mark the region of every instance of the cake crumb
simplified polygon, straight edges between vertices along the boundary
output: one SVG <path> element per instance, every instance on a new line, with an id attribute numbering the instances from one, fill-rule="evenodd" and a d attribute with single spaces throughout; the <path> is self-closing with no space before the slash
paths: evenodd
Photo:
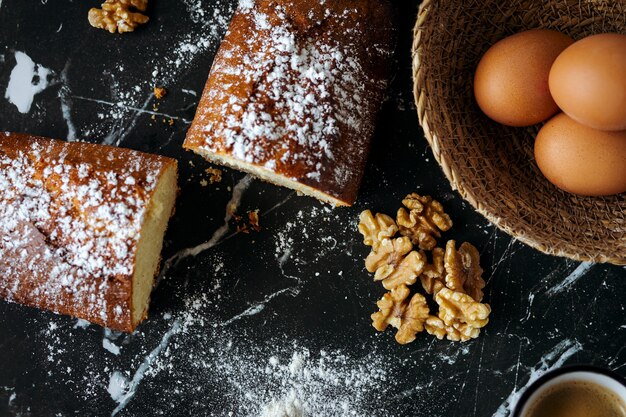
<path id="1" fill-rule="evenodd" d="M 247 213 L 250 226 L 251 227 L 256 231 L 258 232 L 262 229 L 261 228 L 259 224 L 259 219 L 258 212 L 259 214 L 259 209 L 255 209 L 257 210 L 250 211 Z"/>
<path id="2" fill-rule="evenodd" d="M 157 99 L 161 99 L 164 98 L 167 94 L 167 89 L 163 87 L 155 86 L 153 90 L 155 98 Z"/>
<path id="3" fill-rule="evenodd" d="M 216 183 L 218 183 L 222 181 L 222 176 L 223 172 L 219 169 L 215 168 L 208 168 L 204 170 L 209 176 L 209 181 L 211 184 Z"/>

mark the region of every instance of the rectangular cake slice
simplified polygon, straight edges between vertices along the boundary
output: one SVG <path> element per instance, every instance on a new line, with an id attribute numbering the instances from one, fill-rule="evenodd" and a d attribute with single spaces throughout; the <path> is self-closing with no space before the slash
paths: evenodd
<path id="1" fill-rule="evenodd" d="M 22 134 L 0 133 L 0 297 L 19 303 L 77 317 L 117 330 L 131 332 L 146 317 L 154 278 L 159 266 L 164 233 L 173 210 L 177 193 L 177 162 L 172 159 L 125 149 L 86 143 L 70 143 Z"/>
<path id="2" fill-rule="evenodd" d="M 211 161 L 251 173 L 264 180 L 294 189 L 335 205 L 350 205 L 355 201 L 367 158 L 378 112 L 386 89 L 389 63 L 394 45 L 392 10 L 389 0 L 242 0 L 215 59 L 195 117 L 183 146 Z"/>

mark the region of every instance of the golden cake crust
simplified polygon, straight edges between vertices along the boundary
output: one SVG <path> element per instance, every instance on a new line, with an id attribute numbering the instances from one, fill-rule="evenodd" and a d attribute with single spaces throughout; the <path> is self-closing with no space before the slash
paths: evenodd
<path id="1" fill-rule="evenodd" d="M 266 180 L 290 187 L 338 205 L 350 205 L 355 201 L 367 158 L 377 116 L 387 84 L 388 66 L 394 43 L 392 11 L 388 0 L 247 0 L 241 2 L 215 59 L 195 117 L 183 146 L 211 160 L 255 174 Z"/>
<path id="2" fill-rule="evenodd" d="M 132 318 L 132 279 L 136 262 L 135 255 L 145 213 L 151 197 L 164 170 L 176 167 L 176 160 L 125 149 L 85 143 L 69 143 L 24 134 L 0 133 L 0 298 L 84 319 L 116 330 L 133 331 L 136 325 Z"/>

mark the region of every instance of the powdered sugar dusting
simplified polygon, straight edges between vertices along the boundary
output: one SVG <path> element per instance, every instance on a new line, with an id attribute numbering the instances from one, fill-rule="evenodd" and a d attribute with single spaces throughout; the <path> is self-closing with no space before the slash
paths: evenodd
<path id="1" fill-rule="evenodd" d="M 287 341 L 279 335 L 261 343 L 256 343 L 235 333 L 228 327 L 218 326 L 206 317 L 206 312 L 212 309 L 211 295 L 201 294 L 185 299 L 185 310 L 176 318 L 180 323 L 179 336 L 165 348 L 154 355 L 145 376 L 165 378 L 175 377 L 179 386 L 188 391 L 202 391 L 220 381 L 220 392 L 225 395 L 227 408 L 207 415 L 224 416 L 249 416 L 278 417 L 309 416 L 329 417 L 366 415 L 373 417 L 386 415 L 378 409 L 377 398 L 395 383 L 388 378 L 388 363 L 384 356 L 372 349 L 370 353 L 360 356 L 348 350 L 313 350 L 295 341 Z M 126 377 L 120 378 L 120 372 L 111 374 L 109 393 L 116 398 L 120 391 L 128 392 L 131 384 Z M 184 348 L 189 344 L 196 346 L 191 351 Z"/>
<path id="2" fill-rule="evenodd" d="M 236 356 L 236 360 L 244 361 L 242 366 L 230 360 L 222 368 L 227 373 L 229 381 L 246 396 L 248 406 L 243 415 L 260 415 L 264 417 L 333 416 L 354 416 L 371 415 L 374 411 L 369 403 L 372 399 L 371 391 L 379 388 L 387 381 L 387 375 L 384 365 L 372 356 L 360 360 L 351 358 L 340 352 L 312 352 L 305 348 L 294 346 L 291 350 L 291 358 L 286 358 L 285 363 L 268 360 L 263 368 L 260 363 Z M 281 354 L 290 354 L 287 350 Z"/>
<path id="3" fill-rule="evenodd" d="M 229 23 L 233 8 L 232 2 L 218 1 L 214 6 L 209 9 L 203 1 L 197 0 L 182 0 L 190 15 L 193 22 L 199 25 L 198 34 L 196 31 L 185 34 L 174 49 L 173 57 L 164 63 L 157 62 L 153 74 L 158 76 L 168 83 L 174 81 L 173 76 L 175 76 L 178 68 L 185 68 L 192 59 L 199 54 L 204 53 L 210 48 L 216 46 L 216 41 L 220 39 Z"/>
<path id="4" fill-rule="evenodd" d="M 276 402 L 272 401 L 269 405 L 265 406 L 261 414 L 261 417 L 304 417 L 304 407 L 302 403 L 298 398 L 296 393 L 292 391 L 284 400 Z"/>
<path id="5" fill-rule="evenodd" d="M 287 22 L 287 15 L 279 9 L 278 15 L 281 20 L 280 25 L 270 26 L 267 15 L 258 11 L 253 14 L 260 38 L 264 40 L 258 52 L 244 56 L 244 65 L 236 68 L 218 66 L 215 70 L 239 76 L 249 84 L 259 83 L 259 97 L 229 97 L 223 110 L 228 111 L 228 106 L 235 113 L 243 111 L 239 119 L 234 117 L 228 118 L 225 126 L 218 128 L 215 134 L 225 137 L 227 147 L 232 147 L 234 156 L 248 162 L 263 163 L 272 168 L 277 162 L 273 156 L 280 148 L 284 152 L 280 161 L 285 163 L 292 159 L 304 161 L 308 168 L 307 177 L 319 179 L 319 153 L 330 159 L 335 159 L 328 141 L 339 134 L 339 121 L 350 122 L 352 127 L 356 128 L 351 111 L 357 110 L 362 99 L 364 85 L 356 80 L 361 68 L 355 57 L 348 55 L 342 47 L 311 39 L 299 41 Z M 293 154 L 291 145 L 294 141 L 302 148 L 312 153 L 316 156 L 310 159 L 307 152 Z M 272 149 L 270 155 L 265 146 L 260 145 L 264 140 L 276 142 L 278 149 Z M 336 109 L 330 97 L 342 104 Z M 217 90 L 215 99 L 225 99 Z M 265 98 L 274 104 L 271 108 Z M 279 141 L 286 137 L 289 141 Z M 249 39 L 251 44 L 257 40 Z"/>
<path id="6" fill-rule="evenodd" d="M 303 250 L 325 246 L 326 252 L 346 249 L 340 245 L 329 245 L 325 238 L 306 226 L 311 218 L 333 220 L 340 225 L 336 212 L 327 207 L 315 208 L 298 213 L 276 239 L 276 260 L 288 286 L 277 289 L 258 304 L 252 304 L 248 310 L 240 305 L 228 307 L 231 299 L 223 285 L 233 285 L 222 282 L 226 260 L 218 244 L 205 254 L 206 265 L 211 269 L 213 285 L 203 285 L 197 293 L 186 285 L 170 294 L 180 305 L 179 309 L 163 313 L 162 319 L 168 322 L 169 330 L 156 339 L 139 331 L 136 340 L 143 346 L 140 354 L 130 354 L 136 346 L 125 347 L 119 358 L 127 365 L 121 368 L 116 359 L 115 365 L 100 370 L 95 378 L 118 404 L 117 411 L 130 404 L 141 383 L 149 386 L 155 380 L 175 380 L 176 384 L 162 392 L 163 401 L 154 405 L 155 414 L 168 414 L 169 407 L 178 405 L 181 392 L 204 394 L 208 390 L 214 395 L 223 395 L 224 409 L 208 411 L 206 415 L 265 417 L 318 416 L 322 417 L 349 416 L 385 416 L 384 411 L 379 409 L 379 396 L 396 387 L 390 376 L 389 359 L 373 346 L 364 353 L 356 353 L 353 349 L 315 348 L 305 342 L 273 330 L 265 340 L 255 340 L 251 334 L 241 333 L 235 323 L 251 319 L 253 313 L 263 316 L 284 297 L 298 290 L 317 278 L 310 274 L 302 274 L 298 270 Z M 125 346 L 121 335 L 115 345 Z M 152 324 L 161 321 L 158 315 L 152 317 Z M 215 394 L 215 381 L 219 381 L 219 392 Z M 286 233 L 293 235 L 295 240 L 285 239 Z M 146 336 L 151 337 L 149 344 L 143 341 Z M 169 285 L 167 278 L 161 285 Z M 221 314 L 226 309 L 230 310 L 228 314 Z"/>
<path id="7" fill-rule="evenodd" d="M 129 152 L 125 153 L 124 167 L 106 167 L 76 156 L 76 149 L 62 142 L 34 139 L 23 136 L 7 137 L 0 139 L 0 275 L 3 281 L 0 294 L 7 299 L 49 307 L 56 311 L 77 313 L 83 308 L 89 319 L 105 324 L 123 319 L 129 312 L 128 300 L 118 299 L 115 305 L 107 305 L 114 297 L 107 296 L 110 290 L 114 293 L 112 277 L 124 277 L 133 274 L 134 255 L 147 202 L 156 182 L 162 163 L 145 159 Z M 18 149 L 16 140 L 25 146 Z M 75 145 L 88 147 L 93 145 Z"/>
<path id="8" fill-rule="evenodd" d="M 121 376 L 120 372 L 113 372 L 109 385 L 109 392 L 114 400 L 119 403 L 113 411 L 111 415 L 114 416 L 124 409 L 135 394 L 139 385 L 145 376 L 147 372 L 162 352 L 167 346 L 171 337 L 180 332 L 181 326 L 179 321 L 175 321 L 170 329 L 166 332 L 158 346 L 155 347 L 139 366 L 135 372 L 132 379 L 129 381 Z"/>
<path id="9" fill-rule="evenodd" d="M 191 145 L 209 153 L 226 154 L 236 159 L 314 186 L 330 182 L 329 189 L 341 189 L 361 175 L 358 168 L 367 148 L 368 139 L 372 132 L 371 101 L 384 87 L 385 81 L 369 79 L 367 59 L 377 62 L 386 49 L 372 46 L 369 56 L 359 54 L 366 23 L 362 22 L 356 9 L 332 10 L 319 5 L 308 13 L 291 10 L 285 5 L 269 6 L 250 0 L 242 0 L 233 24 L 217 57 L 191 132 Z M 357 136 L 355 145 L 345 138 Z"/>
<path id="10" fill-rule="evenodd" d="M 264 165 L 269 169 L 275 169 L 280 164 L 289 164 L 292 160 L 303 162 L 307 168 L 306 176 L 319 181 L 321 165 L 318 154 L 326 155 L 329 160 L 334 158 L 329 141 L 339 133 L 338 118 L 348 121 L 353 116 L 349 113 L 358 109 L 364 88 L 356 76 L 361 70 L 359 62 L 339 46 L 313 39 L 298 40 L 283 7 L 277 7 L 278 22 L 267 23 L 271 16 L 257 10 L 252 11 L 252 1 L 243 1 L 240 12 L 249 13 L 259 32 L 256 37 L 247 39 L 247 48 L 256 52 L 243 55 L 243 65 L 231 67 L 218 60 L 214 72 L 241 78 L 245 83 L 257 85 L 258 90 L 250 97 L 238 97 L 225 90 L 216 89 L 209 93 L 212 100 L 217 100 L 224 103 L 223 111 L 234 116 L 227 118 L 224 126 L 210 126 L 211 135 L 225 137 L 225 144 L 239 160 Z M 337 109 L 331 100 L 331 96 L 344 105 Z M 293 142 L 297 143 L 302 152 L 293 153 Z M 275 146 L 268 149 L 266 141 L 275 142 Z"/>

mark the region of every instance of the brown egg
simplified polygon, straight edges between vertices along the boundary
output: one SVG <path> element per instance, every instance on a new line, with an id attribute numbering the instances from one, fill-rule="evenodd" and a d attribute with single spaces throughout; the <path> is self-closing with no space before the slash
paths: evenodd
<path id="1" fill-rule="evenodd" d="M 626 130 L 626 35 L 614 34 L 601 34 L 588 37 L 576 42 L 565 50 L 556 60 L 550 72 L 549 81 L 550 90 L 554 99 L 561 109 L 572 118 L 585 125 L 602 130 Z"/>
<path id="2" fill-rule="evenodd" d="M 538 134 L 534 146 L 535 159 L 540 169 L 547 179 L 558 187 L 571 193 L 588 196 L 597 196 L 617 194 L 626 191 L 626 131 L 613 132 L 596 130 L 581 124 L 561 112 L 545 124 Z"/>
<path id="3" fill-rule="evenodd" d="M 541 29 L 535 29 L 513 35 L 494 44 L 483 56 L 476 70 L 474 81 L 474 92 L 478 105 L 487 116 L 500 123 L 511 126 L 529 126 L 544 121 L 558 112 L 558 108 L 549 91 L 548 80 L 550 69 L 554 61 L 561 52 L 574 42 L 570 37 L 556 31 Z"/>

